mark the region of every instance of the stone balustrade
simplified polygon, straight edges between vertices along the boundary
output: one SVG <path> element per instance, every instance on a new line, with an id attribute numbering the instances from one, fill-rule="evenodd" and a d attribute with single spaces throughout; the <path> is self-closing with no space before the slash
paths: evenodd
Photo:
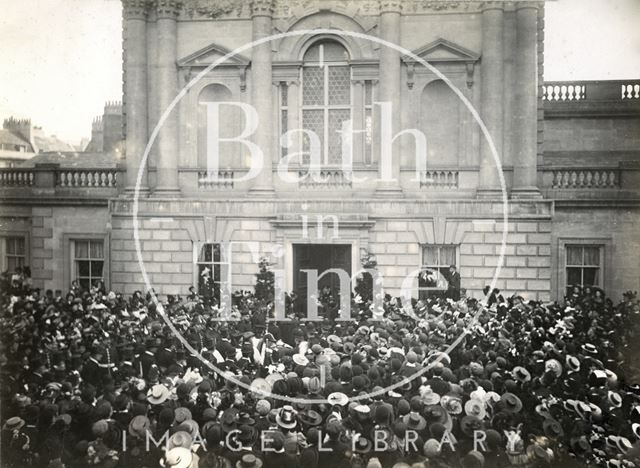
<path id="1" fill-rule="evenodd" d="M 563 169 L 551 169 L 552 177 L 551 188 L 558 189 L 604 189 L 619 188 L 621 185 L 620 174 L 620 170 L 616 168 L 567 168 Z"/>
<path id="2" fill-rule="evenodd" d="M 35 172 L 31 169 L 2 168 L 0 171 L 0 187 L 22 187 L 35 185 Z"/>
<path id="3" fill-rule="evenodd" d="M 48 195 L 53 196 L 69 196 L 73 193 L 74 198 L 95 197 L 102 198 L 117 195 L 122 187 L 124 174 L 122 168 L 61 168 L 58 164 L 42 163 L 33 167 L 15 168 L 0 168 L 0 189 L 9 197 L 16 195 L 27 197 Z"/>
<path id="4" fill-rule="evenodd" d="M 420 179 L 420 187 L 426 189 L 433 189 L 437 190 L 444 189 L 457 189 L 459 186 L 459 172 L 454 170 L 430 170 L 422 173 Z"/>
<path id="5" fill-rule="evenodd" d="M 343 170 L 320 170 L 320 177 L 321 181 L 314 180 L 310 176 L 305 178 L 298 183 L 299 188 L 304 189 L 317 189 L 321 190 L 323 189 L 327 190 L 336 189 L 346 189 L 352 187 L 352 183 L 344 174 Z M 299 171 L 298 176 L 303 177 L 306 173 L 306 171 Z"/>
<path id="6" fill-rule="evenodd" d="M 640 81 L 634 80 L 608 80 L 606 81 L 545 82 L 541 87 L 541 96 L 544 101 L 555 102 L 594 101 L 607 101 L 640 100 Z"/>
<path id="7" fill-rule="evenodd" d="M 56 172 L 56 186 L 63 187 L 104 188 L 117 187 L 118 181 L 118 171 L 114 169 L 61 169 Z"/>
<path id="8" fill-rule="evenodd" d="M 216 172 L 216 177 L 214 177 L 209 172 L 203 171 L 198 172 L 198 189 L 226 189 L 234 187 L 234 172 L 229 170 L 224 170 Z"/>

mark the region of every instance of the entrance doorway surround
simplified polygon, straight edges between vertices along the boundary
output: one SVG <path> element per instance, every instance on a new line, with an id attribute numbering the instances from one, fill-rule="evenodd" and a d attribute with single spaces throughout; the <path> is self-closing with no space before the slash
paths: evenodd
<path id="1" fill-rule="evenodd" d="M 300 214 L 289 213 L 280 215 L 270 221 L 276 232 L 275 241 L 282 246 L 282 255 L 277 266 L 285 272 L 284 285 L 286 291 L 294 291 L 294 245 L 335 245 L 350 246 L 350 267 L 352 275 L 361 268 L 361 251 L 369 249 L 369 232 L 376 222 L 369 219 L 367 214 L 335 214 L 333 219 L 329 215 L 318 213 L 304 213 Z M 322 217 L 322 228 L 318 228 L 318 218 Z M 334 224 L 338 228 L 334 230 Z"/>

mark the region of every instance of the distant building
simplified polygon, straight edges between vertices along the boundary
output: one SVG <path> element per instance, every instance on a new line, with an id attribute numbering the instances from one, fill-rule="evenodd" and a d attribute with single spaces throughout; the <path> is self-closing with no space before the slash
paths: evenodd
<path id="1" fill-rule="evenodd" d="M 41 126 L 33 126 L 30 119 L 18 119 L 11 117 L 4 120 L 2 130 L 0 130 L 0 167 L 13 167 L 22 163 L 30 159 L 36 154 L 42 152 L 65 152 L 69 151 L 73 152 L 77 150 L 73 145 L 60 139 L 56 135 L 47 136 Z"/>
<path id="2" fill-rule="evenodd" d="M 34 156 L 35 152 L 32 136 L 31 120 L 27 119 L 17 119 L 11 116 L 9 119 L 5 119 L 3 123 L 3 127 L 0 131 L 0 167 L 12 167 Z"/>
<path id="3" fill-rule="evenodd" d="M 112 153 L 120 152 L 123 144 L 123 115 L 121 102 L 110 101 L 105 104 L 103 114 L 94 118 L 92 125 L 91 139 L 84 148 L 84 151 L 96 153 Z"/>

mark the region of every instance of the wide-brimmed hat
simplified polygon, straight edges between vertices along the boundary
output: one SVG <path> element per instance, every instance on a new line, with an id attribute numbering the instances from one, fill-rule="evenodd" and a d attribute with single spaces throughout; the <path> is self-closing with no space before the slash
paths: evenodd
<path id="1" fill-rule="evenodd" d="M 440 405 L 450 414 L 455 415 L 461 414 L 463 412 L 463 408 L 462 399 L 457 395 L 451 394 L 447 394 L 442 397 L 440 401 Z"/>
<path id="2" fill-rule="evenodd" d="M 502 395 L 501 400 L 501 408 L 506 411 L 513 413 L 517 413 L 521 411 L 523 406 L 521 401 L 519 397 L 512 393 L 507 392 Z"/>
<path id="3" fill-rule="evenodd" d="M 571 371 L 576 372 L 580 370 L 580 361 L 577 357 L 569 355 L 568 354 L 565 361 L 566 365 Z"/>
<path id="4" fill-rule="evenodd" d="M 464 408 L 465 414 L 469 416 L 474 416 L 481 420 L 485 418 L 486 414 L 485 404 L 482 401 L 474 399 L 470 399 L 465 403 Z"/>
<path id="5" fill-rule="evenodd" d="M 287 429 L 291 429 L 295 427 L 297 423 L 296 412 L 291 406 L 287 405 L 281 408 L 276 415 L 276 423 L 281 427 Z"/>
<path id="6" fill-rule="evenodd" d="M 548 418 L 543 421 L 543 429 L 546 436 L 553 439 L 556 439 L 563 436 L 564 432 L 561 424 L 555 419 Z"/>
<path id="7" fill-rule="evenodd" d="M 341 392 L 333 392 L 327 396 L 327 401 L 328 399 L 329 404 L 333 405 L 344 406 L 349 402 L 349 399 L 347 395 Z"/>
<path id="8" fill-rule="evenodd" d="M 599 352 L 598 351 L 596 346 L 590 343 L 586 343 L 581 346 L 581 349 L 586 353 L 590 355 L 595 355 Z"/>
<path id="9" fill-rule="evenodd" d="M 353 442 L 353 447 L 357 453 L 367 453 L 371 451 L 372 446 L 372 442 L 368 439 L 364 437 L 360 436 Z"/>
<path id="10" fill-rule="evenodd" d="M 271 392 L 272 386 L 266 379 L 262 378 L 256 378 L 251 382 L 250 386 L 253 393 L 261 397 L 268 396 Z"/>
<path id="11" fill-rule="evenodd" d="M 614 407 L 619 408 L 622 406 L 623 402 L 622 396 L 618 393 L 610 390 L 609 392 L 608 390 L 607 398 L 610 405 Z"/>
<path id="12" fill-rule="evenodd" d="M 166 452 L 165 456 L 163 460 L 161 460 L 161 466 L 168 468 L 188 468 L 191 463 L 193 459 L 193 454 L 191 450 L 186 448 L 180 447 L 174 447 Z"/>
<path id="13" fill-rule="evenodd" d="M 563 369 L 561 364 L 558 360 L 554 359 L 550 359 L 545 362 L 545 371 L 549 371 L 553 372 L 556 377 L 560 377 L 562 375 Z"/>
<path id="14" fill-rule="evenodd" d="M 523 367 L 521 366 L 517 366 L 513 368 L 512 373 L 516 380 L 520 381 L 521 382 L 527 382 L 531 380 L 531 375 L 529 371 Z"/>
<path id="15" fill-rule="evenodd" d="M 452 420 L 448 412 L 442 406 L 438 405 L 431 405 L 426 407 L 423 413 L 425 418 L 429 424 L 438 423 L 442 424 L 447 430 L 451 431 L 453 425 Z"/>
<path id="16" fill-rule="evenodd" d="M 440 403 L 441 397 L 436 393 L 432 389 L 428 384 L 424 386 L 420 387 L 420 400 L 426 405 L 434 405 Z"/>
<path id="17" fill-rule="evenodd" d="M 318 412 L 314 410 L 307 410 L 301 411 L 298 415 L 299 419 L 301 423 L 307 426 L 317 426 L 322 424 L 323 420 L 322 416 Z"/>
<path id="18" fill-rule="evenodd" d="M 236 468 L 260 468 L 263 464 L 262 460 L 261 460 L 252 454 L 245 454 L 236 464 Z"/>
<path id="19" fill-rule="evenodd" d="M 237 424 L 238 410 L 234 408 L 227 408 L 223 413 L 220 418 L 220 423 L 222 428 L 225 432 L 229 432 L 236 429 Z"/>
<path id="20" fill-rule="evenodd" d="M 8 418 L 10 419 L 6 420 L 2 427 L 3 430 L 7 430 L 11 431 L 20 429 L 25 425 L 25 421 L 21 418 L 16 416 L 17 417 Z"/>
<path id="21" fill-rule="evenodd" d="M 423 430 L 427 424 L 426 419 L 418 413 L 414 412 L 409 412 L 411 413 L 405 415 L 402 419 L 406 425 L 408 429 L 419 431 Z"/>
<path id="22" fill-rule="evenodd" d="M 193 443 L 193 438 L 188 432 L 184 431 L 178 431 L 172 434 L 167 443 L 168 448 L 169 450 L 176 447 L 181 447 L 185 448 L 190 449 Z"/>
<path id="23" fill-rule="evenodd" d="M 129 434 L 134 437 L 144 440 L 148 431 L 150 427 L 150 422 L 147 417 L 142 415 L 138 415 L 133 418 L 130 422 L 128 428 Z"/>
<path id="24" fill-rule="evenodd" d="M 294 362 L 294 363 L 301 366 L 305 366 L 309 364 L 309 359 L 303 355 L 301 354 L 295 354 L 291 357 Z"/>
<path id="25" fill-rule="evenodd" d="M 149 389 L 147 393 L 147 401 L 154 405 L 159 405 L 163 403 L 168 399 L 171 394 L 170 390 L 164 385 L 160 384 L 156 384 Z"/>

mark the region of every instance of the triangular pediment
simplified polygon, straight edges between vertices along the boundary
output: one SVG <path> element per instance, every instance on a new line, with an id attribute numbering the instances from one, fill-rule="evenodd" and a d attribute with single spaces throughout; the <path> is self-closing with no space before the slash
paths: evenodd
<path id="1" fill-rule="evenodd" d="M 211 44 L 179 60 L 177 64 L 181 67 L 206 67 L 210 65 L 231 52 L 232 51 L 218 44 Z M 244 67 L 248 65 L 250 61 L 244 56 L 236 54 L 224 60 L 219 66 L 235 66 Z"/>
<path id="2" fill-rule="evenodd" d="M 476 53 L 459 45 L 445 39 L 440 38 L 413 51 L 414 54 L 428 62 L 476 62 L 479 58 L 479 54 Z M 402 61 L 409 62 L 416 62 L 412 56 L 405 55 Z"/>

